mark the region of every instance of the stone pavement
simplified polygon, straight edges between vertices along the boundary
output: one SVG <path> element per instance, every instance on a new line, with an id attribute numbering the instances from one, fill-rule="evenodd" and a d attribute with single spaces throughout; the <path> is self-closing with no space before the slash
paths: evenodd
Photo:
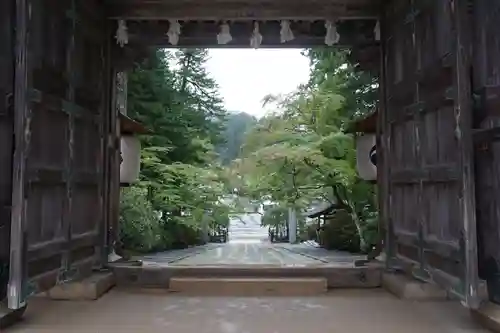
<path id="1" fill-rule="evenodd" d="M 222 244 L 209 244 L 205 246 L 195 247 L 188 249 L 163 252 L 137 258 L 147 263 L 172 266 L 191 265 L 197 266 L 202 265 L 273 265 L 286 266 L 309 265 L 318 265 L 332 263 L 352 263 L 357 259 L 361 259 L 365 257 L 353 255 L 345 252 L 335 251 L 330 251 L 320 248 L 316 248 L 301 244 L 284 244 L 264 242 L 233 242 Z"/>
<path id="2" fill-rule="evenodd" d="M 348 252 L 340 251 L 327 250 L 323 248 L 311 246 L 303 243 L 299 244 L 278 243 L 274 245 L 276 248 L 318 260 L 325 263 L 349 263 L 366 258 L 366 255 L 358 255 L 352 254 Z"/>
<path id="3" fill-rule="evenodd" d="M 200 253 L 204 253 L 207 251 L 212 250 L 224 245 L 225 244 L 212 243 L 205 245 L 192 247 L 184 249 L 165 251 L 147 255 L 134 257 L 133 259 L 139 259 L 148 262 L 154 262 L 164 264 L 169 264 Z"/>
<path id="4" fill-rule="evenodd" d="M 189 333 L 337 333 L 487 333 L 472 322 L 467 311 L 455 302 L 436 302 L 416 303 L 398 299 L 380 289 L 375 290 L 336 290 L 324 296 L 312 297 L 278 297 L 248 298 L 194 297 L 180 297 L 158 291 L 150 292 L 113 290 L 97 301 L 89 302 L 57 302 L 35 297 L 30 303 L 24 321 L 1 333 L 77 333 L 138 332 L 151 333 L 160 332 Z"/>
<path id="5" fill-rule="evenodd" d="M 259 265 L 278 265 L 282 266 L 295 265 L 302 265 L 321 264 L 320 261 L 305 256 L 281 249 L 270 243 L 257 242 L 251 243 L 227 243 L 214 249 L 207 249 L 202 252 L 175 262 L 171 265 L 240 265 L 238 264 L 250 265 L 254 264 Z"/>

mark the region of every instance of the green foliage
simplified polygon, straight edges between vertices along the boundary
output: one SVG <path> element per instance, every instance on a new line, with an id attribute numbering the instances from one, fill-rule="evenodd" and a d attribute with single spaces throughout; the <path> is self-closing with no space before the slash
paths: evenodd
<path id="1" fill-rule="evenodd" d="M 360 250 L 359 243 L 361 239 L 354 222 L 351 214 L 344 210 L 338 210 L 326 223 L 325 227 L 321 232 L 320 238 L 325 248 L 353 252 L 359 252 Z"/>
<path id="2" fill-rule="evenodd" d="M 374 189 L 372 185 L 358 178 L 355 167 L 355 150 L 354 137 L 344 132 L 352 118 L 368 113 L 374 105 L 376 94 L 376 81 L 368 75 L 356 71 L 353 65 L 347 62 L 347 51 L 325 49 L 306 51 L 311 61 L 311 78 L 309 83 L 288 96 L 265 96 L 264 103 L 273 103 L 276 107 L 276 111 L 263 119 L 249 132 L 243 145 L 241 158 L 235 161 L 233 166 L 239 179 L 238 185 L 243 188 L 245 193 L 256 199 L 273 201 L 284 207 L 292 205 L 298 209 L 306 207 L 316 201 L 326 201 L 337 204 L 348 214 L 336 231 L 342 234 L 335 236 L 337 240 L 333 242 L 337 248 L 347 248 L 352 251 L 359 251 L 369 248 L 373 238 L 373 231 L 369 237 L 367 231 L 370 227 L 370 219 L 376 210 Z"/>
<path id="3" fill-rule="evenodd" d="M 158 213 L 154 211 L 152 205 L 147 199 L 147 190 L 139 187 L 124 188 L 121 193 L 120 212 L 120 233 L 121 241 L 129 248 L 140 251 L 147 252 L 159 247 L 162 241 L 162 232 L 161 219 Z"/>
<path id="4" fill-rule="evenodd" d="M 228 115 L 227 118 L 224 129 L 224 144 L 220 145 L 217 149 L 220 156 L 221 164 L 227 166 L 234 160 L 239 157 L 242 145 L 247 131 L 255 125 L 257 121 L 254 116 L 242 112 L 240 113 L 233 113 Z"/>
<path id="5" fill-rule="evenodd" d="M 121 213 L 121 240 L 126 248 L 143 252 L 173 248 L 180 248 L 201 242 L 200 233 L 204 221 L 213 227 L 228 225 L 230 208 L 219 200 L 226 192 L 223 170 L 217 165 L 214 145 L 220 144 L 223 140 L 221 133 L 224 125 L 226 113 L 222 106 L 222 101 L 218 94 L 218 88 L 213 79 L 209 77 L 204 68 L 204 64 L 207 58 L 207 50 L 192 50 L 180 49 L 175 54 L 160 50 L 140 64 L 129 74 L 128 91 L 128 115 L 140 121 L 150 130 L 149 134 L 141 137 L 142 155 L 140 182 L 127 190 L 123 191 Z"/>
<path id="6" fill-rule="evenodd" d="M 288 213 L 288 208 L 281 206 L 274 206 L 265 210 L 264 214 L 261 221 L 262 226 L 273 227 L 285 227 L 287 223 Z"/>

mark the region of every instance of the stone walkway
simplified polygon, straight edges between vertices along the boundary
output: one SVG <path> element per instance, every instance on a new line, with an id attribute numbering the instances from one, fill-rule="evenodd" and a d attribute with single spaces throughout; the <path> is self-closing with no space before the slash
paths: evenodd
<path id="1" fill-rule="evenodd" d="M 188 257 L 192 256 L 209 251 L 215 249 L 224 245 L 224 244 L 211 243 L 206 245 L 177 250 L 173 250 L 151 254 L 148 255 L 135 257 L 134 259 L 139 259 L 148 262 L 155 262 L 161 264 L 170 264 Z"/>
<path id="2" fill-rule="evenodd" d="M 277 244 L 273 244 L 266 242 L 240 242 L 235 243 L 214 244 L 182 250 L 169 251 L 136 258 L 142 260 L 147 264 L 154 264 L 174 266 L 182 266 L 187 265 L 191 266 L 210 265 L 264 265 L 297 266 L 318 265 L 332 263 L 352 263 L 357 259 L 364 258 L 364 256 L 356 256 L 345 252 L 329 251 L 304 245 Z"/>
<path id="3" fill-rule="evenodd" d="M 276 244 L 275 247 L 279 249 L 291 252 L 297 254 L 315 259 L 325 263 L 350 263 L 356 260 L 361 259 L 365 259 L 367 255 L 357 255 L 342 251 L 337 251 L 327 250 L 323 248 L 310 246 L 305 244 L 290 244 L 284 243 L 282 244 Z"/>
<path id="4" fill-rule="evenodd" d="M 319 261 L 308 257 L 281 249 L 269 243 L 227 243 L 222 246 L 212 249 L 207 249 L 202 252 L 178 261 L 174 262 L 173 265 L 278 265 L 283 266 L 321 264 Z"/>
<path id="5" fill-rule="evenodd" d="M 467 311 L 455 302 L 432 302 L 418 303 L 400 300 L 381 290 L 338 290 L 319 297 L 246 298 L 194 297 L 179 297 L 164 293 L 149 293 L 114 290 L 97 301 L 83 302 L 58 302 L 40 298 L 31 300 L 24 321 L 1 333 L 106 333 L 117 332 L 124 333 L 141 332 L 150 333 L 161 332 L 190 333 L 302 333 L 306 332 L 357 333 L 488 333 L 471 321 Z"/>

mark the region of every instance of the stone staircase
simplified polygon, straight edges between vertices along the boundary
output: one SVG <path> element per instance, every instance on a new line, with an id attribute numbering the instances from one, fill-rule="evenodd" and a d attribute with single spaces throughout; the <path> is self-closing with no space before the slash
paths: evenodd
<path id="1" fill-rule="evenodd" d="M 294 278 L 278 277 L 274 278 L 252 277 L 226 278 L 214 277 L 174 277 L 170 279 L 169 287 L 169 291 L 187 295 L 204 296 L 297 296 L 312 296 L 328 292 L 326 278 Z"/>
<path id="2" fill-rule="evenodd" d="M 355 267 L 351 265 L 290 266 L 285 267 L 260 265 L 222 266 L 193 266 L 189 267 L 175 266 L 151 267 L 117 266 L 113 268 L 117 286 L 129 288 L 152 289 L 159 289 L 170 292 L 201 296 L 264 296 L 268 295 L 285 296 L 303 296 L 320 294 L 336 288 L 376 288 L 381 286 L 381 266 L 376 264 L 370 264 L 365 266 Z"/>

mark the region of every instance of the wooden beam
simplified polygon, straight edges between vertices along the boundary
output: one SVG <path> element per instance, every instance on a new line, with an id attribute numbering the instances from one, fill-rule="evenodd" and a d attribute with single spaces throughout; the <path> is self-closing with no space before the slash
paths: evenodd
<path id="1" fill-rule="evenodd" d="M 495 142 L 500 141 L 500 127 L 491 127 L 493 128 L 477 129 L 473 129 L 473 135 L 474 143 L 477 144 L 481 144 Z"/>
<path id="2" fill-rule="evenodd" d="M 230 24 L 233 41 L 225 45 L 217 45 L 217 35 L 220 31 L 220 22 L 212 21 L 182 22 L 181 33 L 177 47 L 223 47 L 227 48 L 236 47 L 249 47 L 251 36 L 254 28 L 252 22 L 234 22 Z M 321 46 L 325 45 L 326 28 L 323 21 L 307 22 L 291 22 L 291 28 L 294 33 L 295 39 L 287 43 L 280 43 L 280 24 L 277 20 L 260 23 L 259 30 L 263 37 L 262 47 L 296 47 Z M 129 22 L 128 27 L 130 47 L 136 45 L 170 47 L 167 35 L 169 25 L 168 21 L 142 21 L 140 22 Z M 378 45 L 373 32 L 375 21 L 360 20 L 360 21 L 351 20 L 337 23 L 337 30 L 340 36 L 339 46 L 351 46 L 355 45 L 362 46 Z"/>
<path id="3" fill-rule="evenodd" d="M 137 121 L 121 113 L 119 114 L 120 124 L 120 129 L 121 135 L 146 134 L 150 132 L 144 125 Z"/>
<path id="4" fill-rule="evenodd" d="M 29 0 L 16 0 L 16 43 L 15 47 L 16 57 L 14 96 L 14 124 L 15 142 L 13 164 L 11 231 L 10 248 L 10 258 L 8 292 L 8 307 L 13 310 L 23 308 L 26 304 L 25 288 L 27 268 L 26 247 L 28 241 L 27 237 L 26 204 L 25 194 L 26 182 L 25 176 L 26 164 L 30 142 L 30 130 L 29 125 L 31 116 L 28 98 L 28 50 Z"/>
<path id="5" fill-rule="evenodd" d="M 458 169 L 453 163 L 449 165 L 436 166 L 428 167 L 421 167 L 413 169 L 401 170 L 393 170 L 391 174 L 391 183 L 396 184 L 412 184 L 444 182 L 454 182 L 460 179 L 460 173 Z"/>
<path id="6" fill-rule="evenodd" d="M 292 20 L 309 19 L 374 19 L 378 17 L 377 2 L 361 0 L 349 1 L 342 0 L 320 1 L 315 2 L 294 0 L 286 2 L 278 1 L 237 1 L 233 0 L 221 1 L 171 1 L 122 1 L 114 0 L 108 2 L 108 17 L 112 19 L 143 20 L 175 19 L 183 20 L 273 20 L 288 19 Z"/>
<path id="7" fill-rule="evenodd" d="M 59 112 L 63 112 L 74 117 L 82 118 L 93 122 L 98 123 L 98 117 L 93 114 L 95 113 L 77 104 L 73 101 L 66 100 L 54 95 L 47 94 L 39 90 L 35 89 L 29 89 L 29 100 L 34 103 L 33 108 L 36 109 L 40 107 L 50 111 Z"/>
<path id="8" fill-rule="evenodd" d="M 454 80 L 455 86 L 455 109 L 456 129 L 460 162 L 461 196 L 461 214 L 463 242 L 462 250 L 465 258 L 464 277 L 464 302 L 467 307 L 475 309 L 479 307 L 479 287 L 477 245 L 476 208 L 475 197 L 474 160 L 472 129 L 472 95 L 470 75 L 471 63 L 471 27 L 467 0 L 451 0 L 451 6 L 454 29 L 456 33 L 455 48 Z"/>
<path id="9" fill-rule="evenodd" d="M 386 255 L 386 268 L 390 269 L 397 252 L 396 241 L 394 231 L 394 224 L 391 218 L 391 187 L 390 178 L 391 170 L 389 157 L 391 153 L 391 148 L 390 141 L 392 129 L 387 116 L 389 111 L 387 106 L 388 92 L 387 90 L 389 82 L 388 75 L 388 66 L 393 66 L 388 61 L 388 56 L 387 43 L 382 43 L 379 52 L 380 73 L 379 98 L 377 117 L 377 136 L 376 140 L 377 154 L 377 167 L 378 207 L 380 216 L 379 221 L 380 252 L 383 249 Z M 385 10 L 383 10 L 383 15 L 380 21 L 381 40 L 385 40 L 388 32 L 387 19 Z"/>
<path id="10" fill-rule="evenodd" d="M 236 48 L 250 48 L 250 42 L 249 38 L 234 38 L 231 43 L 224 45 L 218 45 L 214 39 L 215 38 L 180 38 L 179 43 L 174 46 L 170 45 L 165 35 L 157 38 L 145 37 L 136 39 L 138 40 L 136 45 L 141 46 L 147 45 L 164 48 L 223 48 L 227 49 Z M 291 48 L 306 48 L 322 46 L 326 46 L 324 43 L 324 38 L 312 37 L 296 37 L 293 41 L 286 43 L 280 43 L 279 38 L 265 38 L 259 48 L 278 48 L 282 49 Z M 353 44 L 348 43 L 338 43 L 333 47 L 348 47 Z"/>

